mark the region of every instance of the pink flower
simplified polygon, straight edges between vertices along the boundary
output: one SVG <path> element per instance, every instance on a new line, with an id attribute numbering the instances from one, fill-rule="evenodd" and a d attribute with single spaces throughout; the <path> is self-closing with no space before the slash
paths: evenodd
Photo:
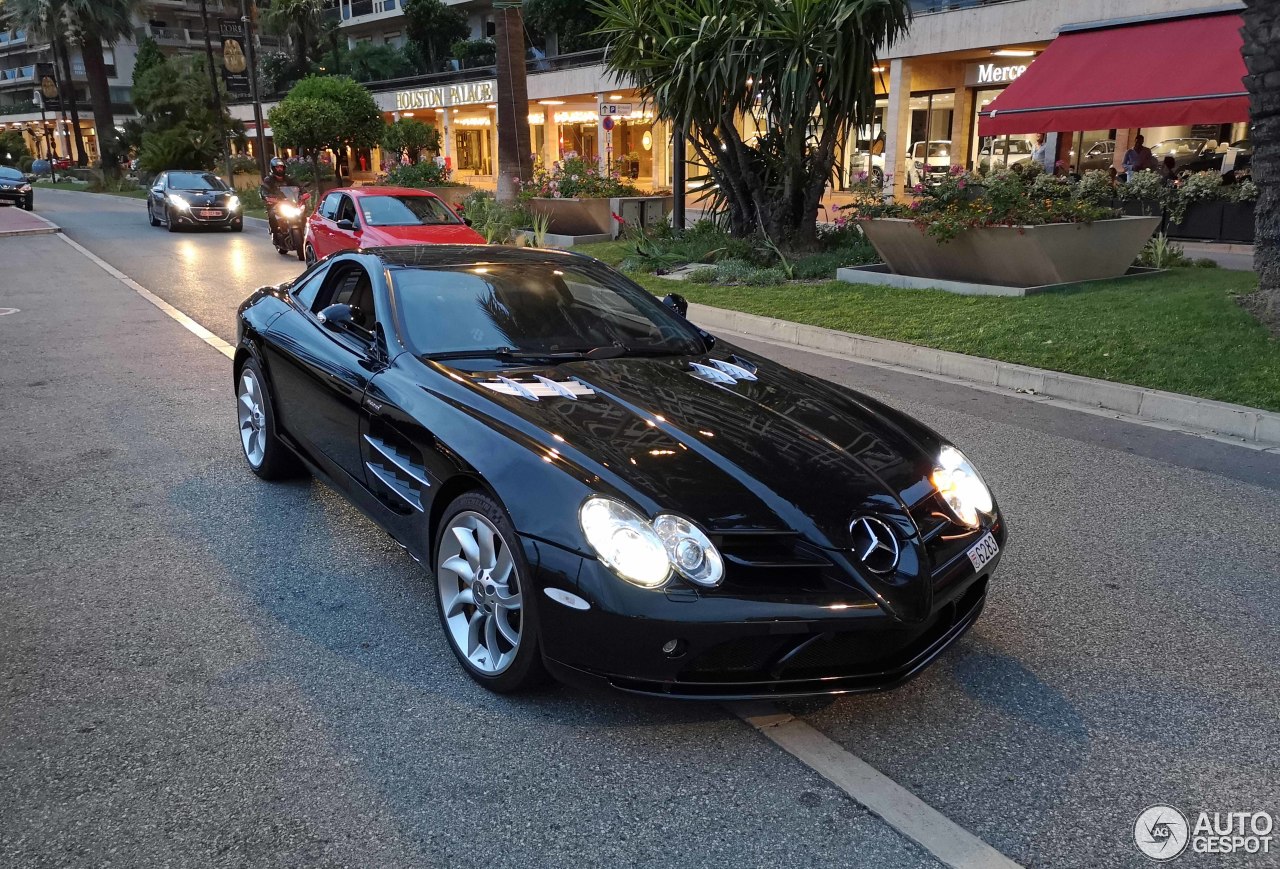
<path id="1" fill-rule="evenodd" d="M 919 194 L 923 193 L 924 189 L 923 184 L 916 184 L 912 189 L 914 193 Z"/>
<path id="2" fill-rule="evenodd" d="M 957 189 L 965 189 L 966 183 L 964 179 L 960 179 L 957 183 Z"/>
<path id="3" fill-rule="evenodd" d="M 950 170 L 950 174 L 954 176 L 960 175 L 964 173 L 964 168 L 959 165 L 953 165 Z"/>
<path id="4" fill-rule="evenodd" d="M 857 181 L 862 182 L 867 180 L 868 176 L 867 171 L 860 171 L 857 176 Z"/>
<path id="5" fill-rule="evenodd" d="M 921 202 L 919 200 L 915 200 L 910 203 L 910 209 L 914 211 L 918 211 L 921 206 Z"/>

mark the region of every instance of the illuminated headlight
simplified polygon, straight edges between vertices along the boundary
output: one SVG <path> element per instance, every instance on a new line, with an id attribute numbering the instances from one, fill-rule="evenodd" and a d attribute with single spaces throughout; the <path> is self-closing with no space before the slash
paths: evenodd
<path id="1" fill-rule="evenodd" d="M 241 202 L 238 196 L 232 195 L 227 201 L 227 208 L 231 211 L 235 211 L 239 210 L 241 206 Z"/>
<path id="2" fill-rule="evenodd" d="M 23 193 L 27 193 L 31 192 L 32 188 L 30 184 L 24 184 L 18 188 L 18 192 Z"/>
<path id="3" fill-rule="evenodd" d="M 973 465 L 959 450 L 952 446 L 945 446 L 941 450 L 931 479 L 940 494 L 959 520 L 966 525 L 975 528 L 979 527 L 981 514 L 991 515 L 994 508 L 992 496 L 981 476 Z"/>
<path id="4" fill-rule="evenodd" d="M 174 194 L 169 194 L 168 199 L 169 203 L 181 210 L 189 210 L 190 206 L 189 202 L 181 196 Z"/>
<path id="5" fill-rule="evenodd" d="M 286 218 L 291 219 L 301 215 L 303 208 L 288 202 L 282 202 L 277 205 L 277 213 Z"/>
<path id="6" fill-rule="evenodd" d="M 611 499 L 596 496 L 585 500 L 579 512 L 580 524 L 588 543 L 602 562 L 624 580 L 645 588 L 656 588 L 666 582 L 670 575 L 671 567 L 664 543 L 644 517 L 625 505 Z"/>
<path id="7" fill-rule="evenodd" d="M 698 528 L 682 518 L 663 513 L 655 519 L 653 526 L 664 545 L 669 561 L 679 574 L 697 584 L 710 587 L 716 586 L 723 580 L 724 572 L 723 562 L 720 555 L 706 535 Z"/>

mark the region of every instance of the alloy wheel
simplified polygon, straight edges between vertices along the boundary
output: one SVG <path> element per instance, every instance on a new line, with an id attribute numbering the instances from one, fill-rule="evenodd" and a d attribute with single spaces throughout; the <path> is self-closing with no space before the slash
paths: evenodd
<path id="1" fill-rule="evenodd" d="M 247 368 L 242 373 L 239 384 L 237 405 L 239 426 L 242 444 L 246 458 L 252 467 L 257 468 L 261 466 L 265 457 L 266 441 L 266 419 L 261 387 L 253 371 Z"/>
<path id="2" fill-rule="evenodd" d="M 441 538 L 436 571 L 438 589 L 450 640 L 476 670 L 485 676 L 496 676 L 510 667 L 520 647 L 523 621 L 521 585 L 512 552 L 494 524 L 478 512 L 464 511 L 453 517 Z"/>

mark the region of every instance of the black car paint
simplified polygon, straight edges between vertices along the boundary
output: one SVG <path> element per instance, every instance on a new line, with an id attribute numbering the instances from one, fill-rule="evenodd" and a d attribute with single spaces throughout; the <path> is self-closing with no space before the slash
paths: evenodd
<path id="1" fill-rule="evenodd" d="M 521 539 L 537 588 L 566 588 L 592 605 L 583 613 L 537 595 L 544 657 L 562 679 L 604 682 L 629 691 L 681 697 L 783 696 L 883 689 L 913 676 L 977 619 L 997 558 L 976 575 L 963 552 L 989 529 L 1004 546 L 1006 529 L 998 512 L 976 532 L 949 524 L 926 544 L 920 516 L 934 516 L 930 475 L 943 439 L 920 423 L 864 395 L 790 370 L 720 340 L 706 355 L 754 366 L 757 379 L 726 387 L 691 375 L 688 357 L 620 358 L 538 366 L 487 360 L 439 362 L 414 356 L 402 340 L 387 279 L 388 267 L 559 259 L 624 280 L 603 265 L 579 255 L 489 247 L 435 246 L 337 254 L 321 262 L 292 285 L 259 289 L 239 308 L 236 371 L 250 355 L 260 362 L 274 398 L 280 434 L 298 454 L 418 559 L 430 565 L 435 523 L 452 497 L 473 486 L 488 490 L 505 506 Z M 730 563 L 725 584 L 708 590 L 674 580 L 663 590 L 640 589 L 618 579 L 592 555 L 577 524 L 578 505 L 596 493 L 617 497 L 650 516 L 663 511 L 685 515 L 703 527 Z M 325 326 L 290 294 L 290 287 L 335 263 L 352 260 L 367 268 L 381 325 L 370 346 Z M 859 568 L 851 554 L 851 518 L 870 512 L 893 524 L 904 544 L 901 568 L 883 579 Z M 577 379 L 595 392 L 592 398 L 531 401 L 481 386 L 497 373 Z M 824 643 L 840 645 L 848 665 L 825 672 L 789 671 L 785 663 Z M 733 666 L 734 644 L 745 644 L 765 659 L 746 669 Z M 388 475 L 381 456 L 390 448 L 415 472 Z M 718 654 L 730 661 L 726 668 L 707 667 Z M 662 651 L 674 639 L 679 655 Z"/>

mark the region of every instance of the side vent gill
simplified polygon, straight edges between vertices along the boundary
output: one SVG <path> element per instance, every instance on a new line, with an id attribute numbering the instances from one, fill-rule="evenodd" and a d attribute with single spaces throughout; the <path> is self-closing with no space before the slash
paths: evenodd
<path id="1" fill-rule="evenodd" d="M 707 364 L 695 362 L 690 362 L 690 373 L 699 378 L 712 383 L 724 385 L 732 385 L 742 381 L 757 381 L 756 367 L 749 362 L 733 355 L 730 360 L 709 359 Z"/>
<path id="2" fill-rule="evenodd" d="M 537 401 L 543 398 L 562 398 L 572 400 L 596 395 L 590 387 L 575 379 L 559 381 L 538 375 L 533 375 L 532 380 L 518 380 L 498 375 L 496 380 L 480 381 L 479 385 L 498 393 L 517 396 L 532 401 Z"/>

